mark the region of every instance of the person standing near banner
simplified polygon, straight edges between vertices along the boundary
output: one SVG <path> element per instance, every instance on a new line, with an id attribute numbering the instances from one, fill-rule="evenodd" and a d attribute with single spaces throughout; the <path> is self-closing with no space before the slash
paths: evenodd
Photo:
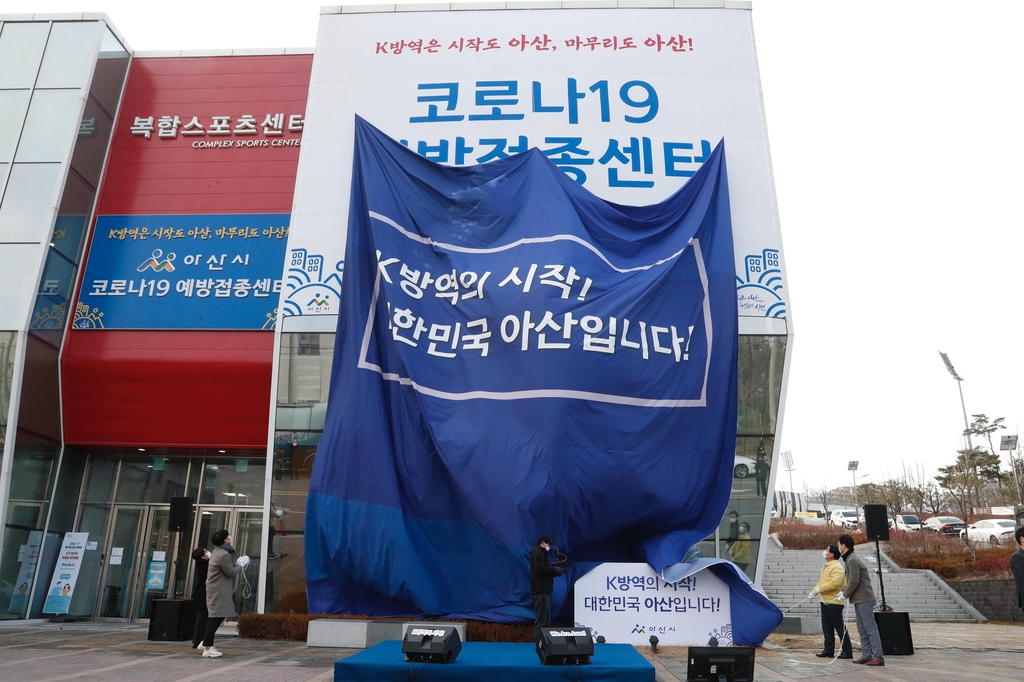
<path id="1" fill-rule="evenodd" d="M 851 535 L 845 534 L 839 537 L 839 545 L 846 568 L 847 587 L 841 592 L 855 609 L 856 621 L 861 643 L 861 657 L 852 662 L 872 666 L 884 666 L 884 657 L 877 625 L 874 616 L 875 596 L 873 592 L 869 572 L 863 561 L 853 553 L 855 542 Z"/>
<path id="2" fill-rule="evenodd" d="M 838 561 L 841 555 L 838 545 L 832 544 L 824 552 L 825 561 L 818 582 L 811 591 L 810 597 L 819 596 L 820 600 L 822 629 L 824 636 L 824 649 L 814 656 L 821 658 L 832 658 L 835 654 L 835 637 L 838 636 L 841 644 L 841 653 L 838 658 L 845 659 L 852 659 L 852 644 L 844 626 L 843 615 L 844 605 L 840 595 L 842 591 L 848 584 L 843 565 Z"/>
<path id="3" fill-rule="evenodd" d="M 192 596 L 196 611 L 196 621 L 192 643 L 194 649 L 204 650 L 203 642 L 209 615 L 207 603 L 206 585 L 208 573 L 210 554 L 205 548 L 199 547 L 192 552 L 191 556 L 195 562 L 194 581 Z"/>
<path id="4" fill-rule="evenodd" d="M 551 596 L 554 578 L 565 574 L 565 568 L 551 564 L 548 557 L 551 540 L 547 535 L 541 535 L 531 550 L 530 557 L 530 578 L 532 599 L 535 607 L 535 623 L 533 633 L 533 638 L 539 648 L 542 644 L 541 629 L 550 625 L 550 612 Z"/>
<path id="5" fill-rule="evenodd" d="M 203 657 L 219 657 L 223 655 L 214 645 L 215 633 L 223 621 L 227 618 L 236 616 L 233 600 L 235 579 L 250 562 L 249 556 L 242 556 L 236 562 L 234 558 L 235 550 L 232 545 L 232 538 L 227 530 L 220 530 L 211 535 L 211 542 L 216 546 L 210 557 L 206 587 L 209 616 L 203 642 Z"/>

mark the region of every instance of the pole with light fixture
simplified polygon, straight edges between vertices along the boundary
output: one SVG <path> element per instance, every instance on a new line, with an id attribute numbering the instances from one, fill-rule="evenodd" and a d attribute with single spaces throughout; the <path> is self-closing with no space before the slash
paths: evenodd
<path id="1" fill-rule="evenodd" d="M 956 379 L 962 406 L 963 415 L 965 426 L 965 434 L 967 438 L 968 448 L 973 450 L 969 430 L 969 426 L 962 390 L 962 386 L 963 378 L 959 376 L 950 361 L 947 354 L 940 351 L 938 352 L 950 374 Z"/>
<path id="2" fill-rule="evenodd" d="M 855 508 L 856 522 L 857 529 L 860 529 L 860 519 L 858 498 L 857 491 L 857 478 L 856 473 L 859 465 L 859 461 L 849 461 L 848 465 L 848 469 L 851 473 L 852 479 L 852 486 L 851 490 L 854 501 Z"/>

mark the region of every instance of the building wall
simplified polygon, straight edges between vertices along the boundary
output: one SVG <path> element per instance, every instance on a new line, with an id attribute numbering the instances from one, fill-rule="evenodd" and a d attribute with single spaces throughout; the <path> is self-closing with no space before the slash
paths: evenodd
<path id="1" fill-rule="evenodd" d="M 228 214 L 289 214 L 300 147 L 272 145 L 281 141 L 301 141 L 301 131 L 287 130 L 288 117 L 304 114 L 312 57 L 305 54 L 255 56 L 136 58 L 130 72 L 97 211 L 97 216 L 213 216 Z M 84 310 L 69 335 L 62 362 L 66 441 L 73 444 L 183 447 L 266 448 L 273 352 L 272 324 L 266 329 L 235 330 L 202 328 L 200 322 L 166 329 L 114 329 L 92 320 L 102 311 Z M 191 239 L 186 236 L 181 242 L 150 239 L 154 248 L 181 252 L 186 242 L 200 252 L 225 243 L 223 238 Z M 260 125 L 266 114 L 284 114 L 285 125 L 279 136 L 267 135 Z M 239 134 L 240 119 L 247 114 L 256 117 L 256 134 Z M 213 119 L 219 116 L 229 117 L 230 133 L 213 135 Z M 204 134 L 189 134 L 188 126 L 195 116 Z M 107 237 L 96 231 L 94 242 Z"/>
<path id="2" fill-rule="evenodd" d="M 1016 586 L 1012 578 L 999 579 L 964 581 L 945 581 L 951 587 L 987 618 L 994 621 L 1005 621 L 1024 622 L 1024 611 L 1017 604 Z"/>

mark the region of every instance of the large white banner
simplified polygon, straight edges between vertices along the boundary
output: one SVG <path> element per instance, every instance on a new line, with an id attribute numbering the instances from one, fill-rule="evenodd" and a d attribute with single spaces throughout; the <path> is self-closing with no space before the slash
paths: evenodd
<path id="1" fill-rule="evenodd" d="M 75 588 L 83 557 L 88 541 L 88 533 L 66 533 L 64 539 L 63 544 L 55 567 L 42 613 L 62 614 L 67 613 Z"/>
<path id="2" fill-rule="evenodd" d="M 538 147 L 563 171 L 602 198 L 628 205 L 654 204 L 670 195 L 691 178 L 721 138 L 726 141 L 740 316 L 786 317 L 786 299 L 774 194 L 749 9 L 599 9 L 402 12 L 322 15 L 314 60 L 292 217 L 282 308 L 284 315 L 336 314 L 344 261 L 352 162 L 353 118 L 356 114 L 425 157 L 448 165 L 470 166 Z"/>
<path id="3" fill-rule="evenodd" d="M 603 563 L 575 582 L 575 617 L 577 624 L 593 628 L 595 635 L 603 635 L 608 642 L 649 645 L 651 635 L 658 636 L 659 646 L 705 646 L 713 636 L 723 646 L 732 645 L 732 630 L 730 592 L 727 585 L 708 570 L 702 570 L 675 583 L 665 583 L 649 565 L 640 563 Z"/>

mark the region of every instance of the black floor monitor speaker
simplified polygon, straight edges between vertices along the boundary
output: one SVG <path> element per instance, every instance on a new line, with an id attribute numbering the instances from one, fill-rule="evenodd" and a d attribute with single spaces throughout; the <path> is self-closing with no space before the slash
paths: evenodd
<path id="1" fill-rule="evenodd" d="M 878 628 L 884 655 L 914 655 L 914 649 L 908 612 L 875 612 L 874 617 Z"/>
<path id="2" fill-rule="evenodd" d="M 537 647 L 537 653 L 541 663 L 545 665 L 579 665 L 590 664 L 594 651 L 594 642 L 591 628 L 585 627 L 574 627 L 570 628 L 541 628 L 542 637 L 541 646 Z"/>
<path id="3" fill-rule="evenodd" d="M 732 647 L 688 647 L 687 676 L 688 682 L 754 682 L 755 647 L 744 647 L 734 646 Z"/>
<path id="4" fill-rule="evenodd" d="M 410 662 L 437 663 L 451 663 L 455 661 L 462 648 L 461 641 L 458 631 L 454 626 L 440 625 L 429 627 L 410 627 L 407 631 L 402 643 L 401 651 L 405 654 L 405 659 Z"/>
<path id="5" fill-rule="evenodd" d="M 864 505 L 864 513 L 866 528 L 867 540 L 872 541 L 876 540 L 883 541 L 890 540 L 887 510 L 886 505 L 876 504 Z"/>
<path id="6" fill-rule="evenodd" d="M 172 497 L 170 503 L 169 525 L 170 531 L 184 531 L 191 530 L 194 500 L 190 497 Z"/>
<path id="7" fill-rule="evenodd" d="M 197 615 L 194 600 L 157 599 L 152 602 L 151 607 L 148 637 L 149 641 L 182 641 L 192 639 Z"/>

